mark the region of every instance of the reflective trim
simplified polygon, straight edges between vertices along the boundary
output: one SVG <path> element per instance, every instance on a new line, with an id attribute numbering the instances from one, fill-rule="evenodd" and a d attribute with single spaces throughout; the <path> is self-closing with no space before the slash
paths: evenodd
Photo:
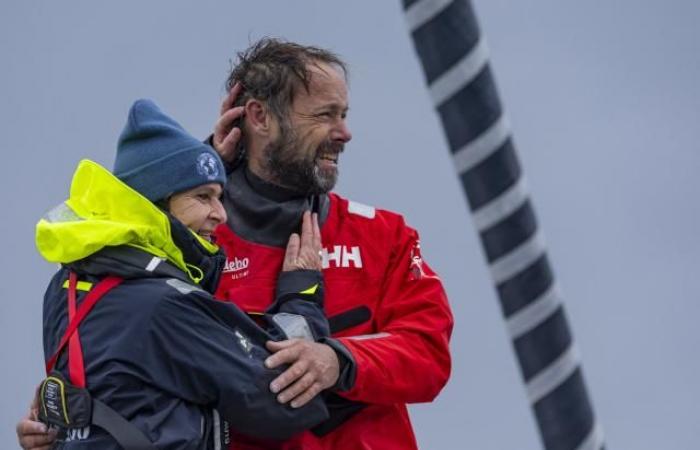
<path id="1" fill-rule="evenodd" d="M 315 294 L 318 289 L 319 285 L 318 283 L 304 290 L 299 292 L 299 294 L 307 295 L 311 295 Z"/>
<path id="2" fill-rule="evenodd" d="M 288 339 L 293 339 L 297 338 L 314 341 L 314 337 L 310 327 L 306 319 L 302 316 L 297 314 L 283 313 L 277 313 L 272 316 L 272 319 L 284 333 Z"/>
<path id="3" fill-rule="evenodd" d="M 420 0 L 409 7 L 405 12 L 406 19 L 410 32 L 414 31 L 432 19 L 453 2 L 453 0 Z"/>
<path id="4" fill-rule="evenodd" d="M 351 336 L 347 338 L 350 339 L 359 341 L 371 339 L 375 339 L 387 337 L 391 336 L 391 333 L 382 332 L 381 333 L 371 334 L 361 335 Z"/>
<path id="5" fill-rule="evenodd" d="M 460 60 L 442 74 L 430 84 L 429 90 L 435 107 L 439 107 L 471 82 L 484 68 L 488 62 L 488 50 L 484 40 L 480 39 L 469 52 Z"/>
<path id="6" fill-rule="evenodd" d="M 80 221 L 84 220 L 76 214 L 74 210 L 71 208 L 64 202 L 55 207 L 49 211 L 44 215 L 43 219 L 50 223 L 71 222 Z"/>
<path id="7" fill-rule="evenodd" d="M 153 272 L 163 260 L 164 259 L 160 258 L 154 256 L 149 262 L 147 266 L 146 265 L 145 270 L 149 272 Z"/>
<path id="8" fill-rule="evenodd" d="M 214 409 L 212 412 L 213 424 L 214 446 L 214 450 L 221 450 L 221 424 L 220 417 L 218 411 Z"/>
<path id="9" fill-rule="evenodd" d="M 76 289 L 82 291 L 90 291 L 93 285 L 92 283 L 84 281 L 78 281 L 77 284 Z M 67 280 L 63 283 L 62 287 L 66 289 L 68 289 L 69 285 L 69 280 Z"/>

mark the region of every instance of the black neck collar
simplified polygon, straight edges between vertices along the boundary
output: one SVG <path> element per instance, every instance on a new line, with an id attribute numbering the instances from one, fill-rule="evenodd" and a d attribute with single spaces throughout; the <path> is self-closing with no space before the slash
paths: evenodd
<path id="1" fill-rule="evenodd" d="M 228 217 L 227 224 L 239 237 L 257 243 L 271 246 L 285 247 L 291 233 L 299 232 L 303 212 L 309 210 L 319 213 L 319 220 L 322 225 L 328 215 L 329 200 L 327 194 L 319 195 L 305 196 L 289 189 L 267 182 L 252 172 L 243 164 L 230 173 L 224 195 L 224 204 Z"/>
<path id="2" fill-rule="evenodd" d="M 269 182 L 254 174 L 248 167 L 244 167 L 244 174 L 246 181 L 255 192 L 264 197 L 275 202 L 283 202 L 292 200 L 296 198 L 304 198 L 305 196 L 291 189 L 280 186 Z"/>

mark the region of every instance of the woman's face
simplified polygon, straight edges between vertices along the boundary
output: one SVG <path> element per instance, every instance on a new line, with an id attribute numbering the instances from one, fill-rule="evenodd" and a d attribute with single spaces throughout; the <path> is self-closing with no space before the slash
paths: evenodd
<path id="1" fill-rule="evenodd" d="M 222 188 L 220 184 L 216 183 L 210 183 L 185 191 L 176 194 L 171 197 L 168 202 L 169 212 L 176 218 L 189 228 L 207 240 L 211 240 L 211 235 L 214 229 L 220 224 L 226 221 L 227 218 L 225 210 L 221 202 Z"/>

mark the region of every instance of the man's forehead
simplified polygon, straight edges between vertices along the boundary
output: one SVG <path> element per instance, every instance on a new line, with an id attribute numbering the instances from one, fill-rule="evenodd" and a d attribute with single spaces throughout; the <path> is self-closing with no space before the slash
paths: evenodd
<path id="1" fill-rule="evenodd" d="M 345 83 L 345 73 L 343 69 L 338 65 L 319 61 L 315 61 L 308 64 L 307 67 L 312 76 L 312 77 L 317 75 L 319 76 L 331 78 L 337 78 L 342 79 Z"/>
<path id="2" fill-rule="evenodd" d="M 348 98 L 347 85 L 344 73 L 340 67 L 324 63 L 314 63 L 309 65 L 310 80 L 308 93 L 303 88 L 298 95 L 299 101 L 305 98 L 314 102 L 333 103 L 346 109 L 348 104 Z"/>

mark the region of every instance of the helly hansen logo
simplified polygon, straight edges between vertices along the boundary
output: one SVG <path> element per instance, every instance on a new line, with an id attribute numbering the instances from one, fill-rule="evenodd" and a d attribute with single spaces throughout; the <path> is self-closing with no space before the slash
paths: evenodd
<path id="1" fill-rule="evenodd" d="M 334 245 L 333 247 L 323 248 L 321 252 L 322 260 L 322 268 L 325 269 L 332 267 L 341 268 L 347 268 L 351 267 L 358 268 L 362 268 L 363 266 L 360 249 L 359 246 L 347 247 L 349 246 Z"/>
<path id="2" fill-rule="evenodd" d="M 227 259 L 223 270 L 224 273 L 231 272 L 236 272 L 247 269 L 249 265 L 249 258 L 246 257 L 241 259 L 235 258 L 232 260 Z"/>

